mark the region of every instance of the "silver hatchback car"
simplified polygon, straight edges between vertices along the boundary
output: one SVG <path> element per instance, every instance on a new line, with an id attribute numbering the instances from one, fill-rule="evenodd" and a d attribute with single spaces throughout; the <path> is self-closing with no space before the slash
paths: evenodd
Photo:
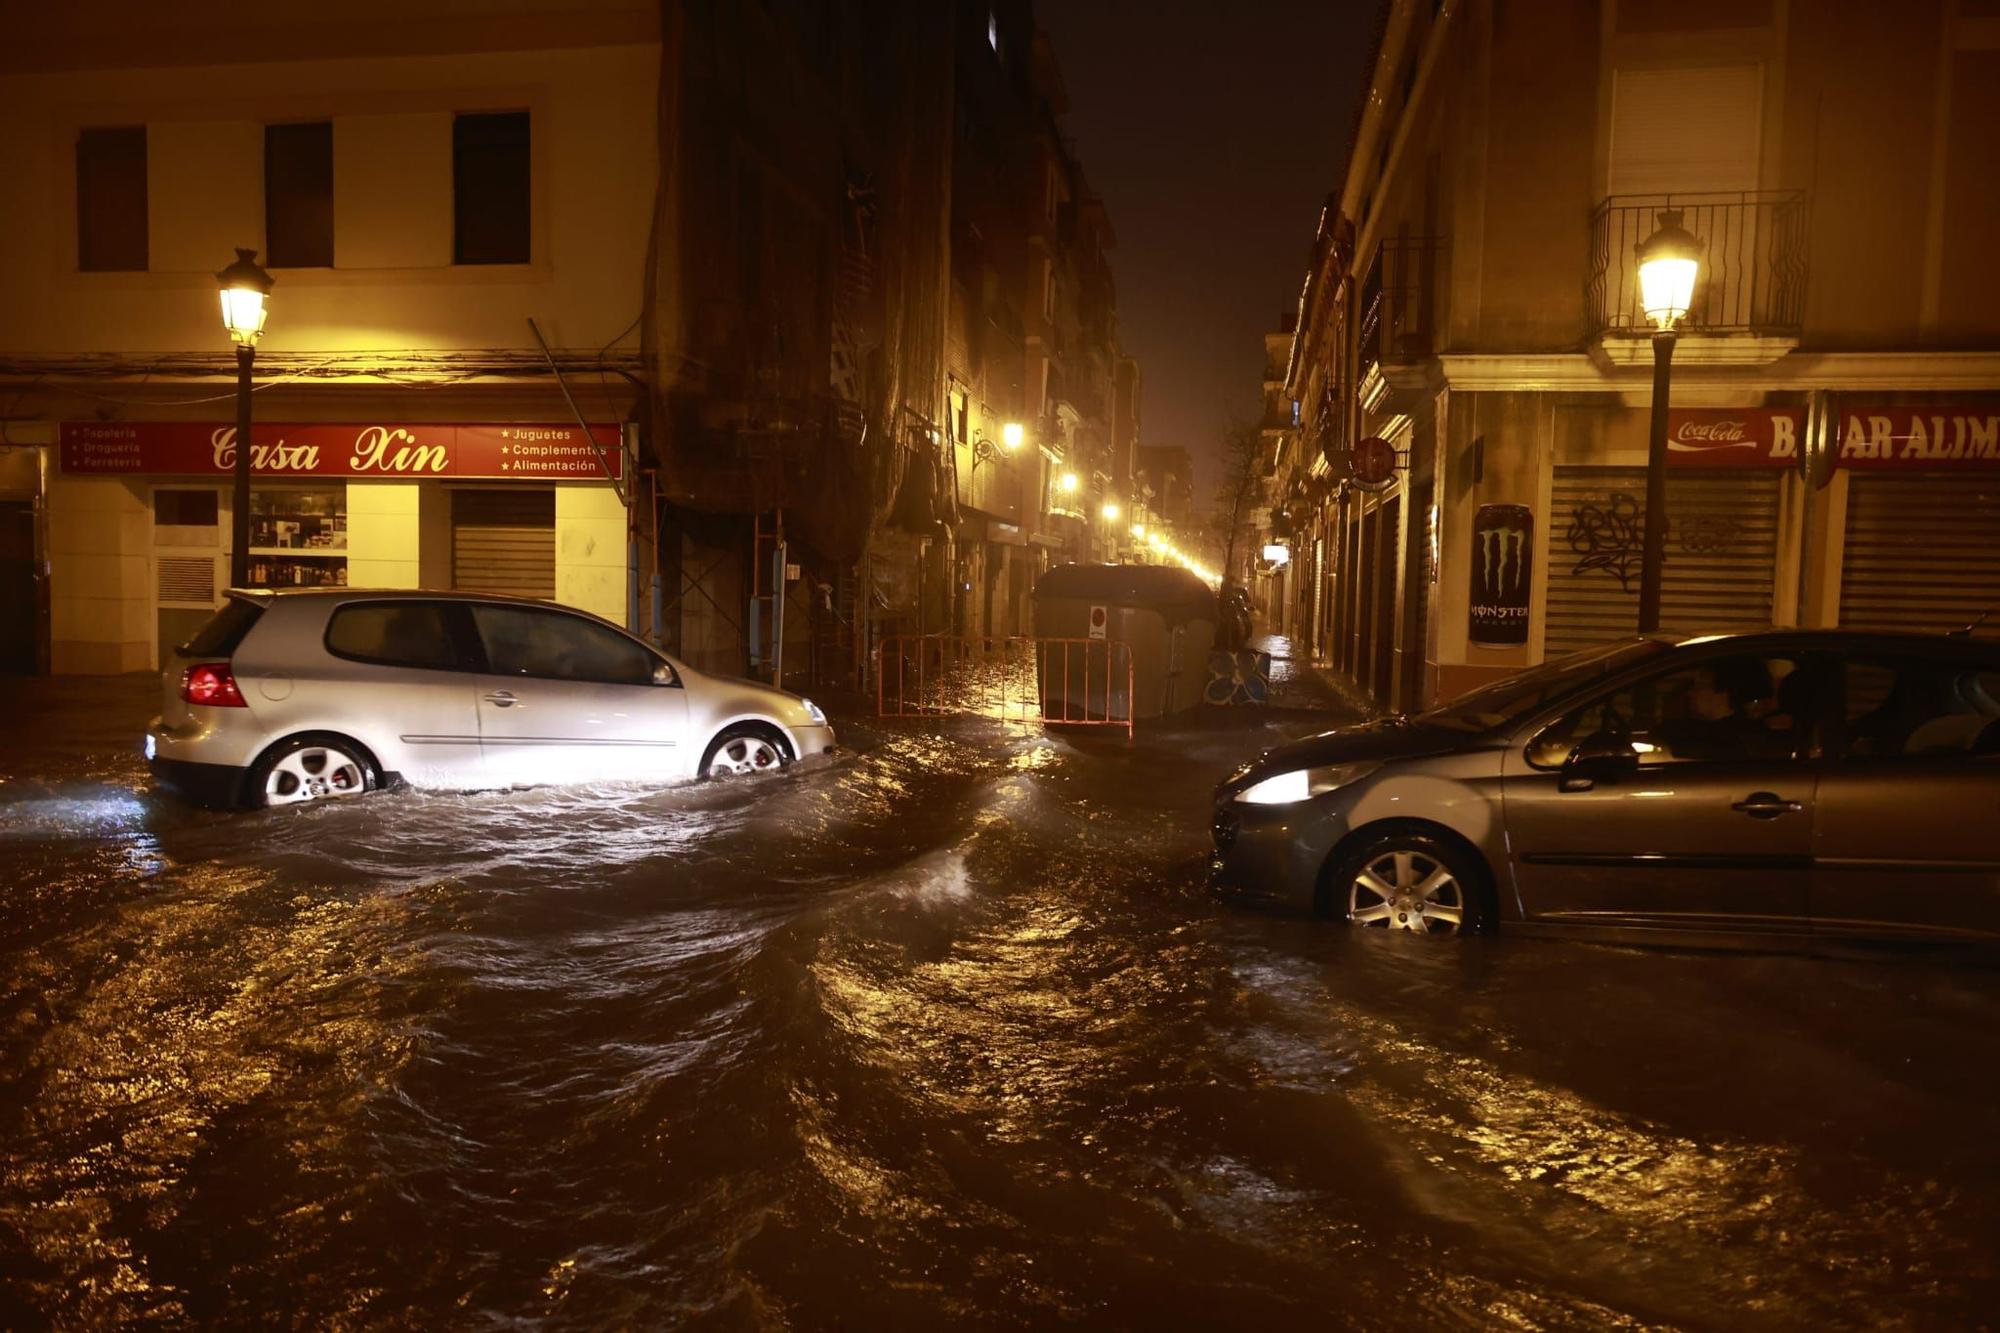
<path id="1" fill-rule="evenodd" d="M 179 649 L 163 676 L 163 713 L 147 729 L 146 753 L 158 785 L 207 804 L 269 806 L 355 795 L 389 784 L 461 790 L 604 780 L 654 781 L 768 771 L 833 748 L 834 732 L 813 702 L 770 686 L 699 673 L 606 621 L 573 609 L 534 600 L 476 594 L 344 589 L 233 592 L 212 620 Z"/>

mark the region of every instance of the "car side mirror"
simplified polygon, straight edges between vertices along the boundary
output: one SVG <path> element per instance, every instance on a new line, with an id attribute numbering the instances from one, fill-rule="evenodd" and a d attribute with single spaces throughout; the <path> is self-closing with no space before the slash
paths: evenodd
<path id="1" fill-rule="evenodd" d="M 1611 782 L 1636 773 L 1639 767 L 1639 755 L 1627 734 L 1599 731 L 1581 741 L 1563 763 L 1560 791 L 1589 791 L 1600 781 Z"/>
<path id="2" fill-rule="evenodd" d="M 663 662 L 656 665 L 652 674 L 652 684 L 659 686 L 673 686 L 678 685 L 678 680 L 671 666 Z"/>

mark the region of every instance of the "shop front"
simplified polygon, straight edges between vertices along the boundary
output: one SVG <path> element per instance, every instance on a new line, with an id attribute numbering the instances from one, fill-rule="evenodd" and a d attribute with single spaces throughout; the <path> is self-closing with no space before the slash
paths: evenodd
<path id="1" fill-rule="evenodd" d="M 1828 490 L 1830 529 L 1840 534 L 1838 556 L 1824 567 L 1828 605 L 1837 605 L 1839 624 L 1858 628 L 1930 631 L 1961 629 L 1991 612 L 1982 629 L 1990 636 L 2000 629 L 2000 509 L 2000 406 L 1954 403 L 1888 405 L 1858 404 L 1841 412 Z"/>
<path id="2" fill-rule="evenodd" d="M 247 585 L 253 588 L 354 587 L 461 589 L 554 599 L 626 624 L 631 613 L 630 534 L 617 482 L 627 474 L 628 443 L 620 426 L 517 424 L 259 424 L 253 430 Z M 146 669 L 158 663 L 219 605 L 230 576 L 235 430 L 229 425 L 191 422 L 74 422 L 61 425 L 49 495 L 52 666 L 57 673 L 104 673 Z"/>

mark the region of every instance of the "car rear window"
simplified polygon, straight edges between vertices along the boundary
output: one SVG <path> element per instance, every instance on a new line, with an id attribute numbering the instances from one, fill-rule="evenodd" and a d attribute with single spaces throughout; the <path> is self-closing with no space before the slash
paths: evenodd
<path id="1" fill-rule="evenodd" d="M 454 670 L 463 668 L 442 603 L 416 601 L 346 604 L 335 610 L 325 635 L 326 648 L 336 656 L 367 663 L 428 669 Z"/>
<path id="2" fill-rule="evenodd" d="M 233 655 L 249 631 L 263 614 L 263 606 L 244 598 L 231 597 L 200 629 L 177 649 L 179 655 L 187 657 L 227 657 Z"/>

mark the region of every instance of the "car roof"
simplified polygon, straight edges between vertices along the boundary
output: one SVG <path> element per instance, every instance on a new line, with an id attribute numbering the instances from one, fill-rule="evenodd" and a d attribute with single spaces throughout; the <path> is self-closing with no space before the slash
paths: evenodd
<path id="1" fill-rule="evenodd" d="M 1941 630 L 1933 632 L 1850 628 L 1760 627 L 1650 636 L 1679 649 L 1721 645 L 1749 650 L 1761 647 L 1906 649 L 1934 650 L 1940 647 L 1969 647 L 2000 648 L 1993 639 L 1975 639 L 1965 633 Z"/>
<path id="2" fill-rule="evenodd" d="M 272 589 L 258 588 L 230 588 L 227 595 L 267 605 L 279 600 L 367 600 L 404 599 L 447 600 L 558 608 L 572 611 L 579 610 L 551 600 L 495 593 L 456 590 L 339 586 Z"/>

